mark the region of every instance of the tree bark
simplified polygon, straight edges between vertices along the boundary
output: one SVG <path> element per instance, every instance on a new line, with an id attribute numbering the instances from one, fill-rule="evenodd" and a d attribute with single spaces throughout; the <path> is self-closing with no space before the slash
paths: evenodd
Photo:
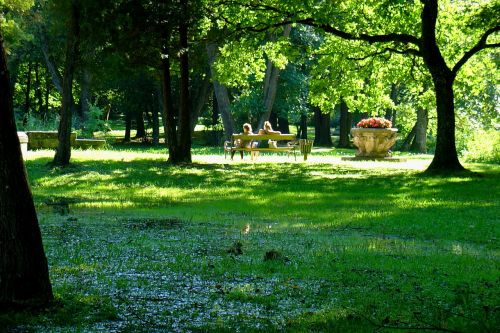
<path id="1" fill-rule="evenodd" d="M 330 124 L 330 113 L 322 113 L 320 109 L 316 107 L 314 108 L 315 124 L 315 136 L 314 145 L 319 146 L 331 147 L 333 144 L 331 139 Z"/>
<path id="2" fill-rule="evenodd" d="M 350 144 L 349 136 L 351 127 L 352 116 L 349 112 L 348 106 L 343 99 L 340 105 L 340 113 L 339 136 L 339 141 L 338 148 L 349 148 Z"/>
<path id="3" fill-rule="evenodd" d="M 22 157 L 19 140 L 16 131 L 12 101 L 12 93 L 2 35 L 0 31 L 0 88 L 0 142 L 0 310 L 10 310 L 22 307 L 37 307 L 46 305 L 53 300 L 52 288 L 49 278 L 47 261 L 44 251 L 36 213 Z"/>
<path id="4" fill-rule="evenodd" d="M 437 129 L 436 148 L 434 157 L 426 172 L 454 171 L 465 170 L 459 161 L 455 143 L 455 121 L 453 84 L 455 79 L 455 74 L 448 67 L 438 47 L 436 37 L 436 24 L 438 13 L 438 0 L 426 0 L 424 4 L 421 17 L 422 25 L 421 50 L 423 59 L 431 74 L 434 85 L 436 97 L 437 121 Z"/>
<path id="5" fill-rule="evenodd" d="M 413 141 L 415 137 L 417 125 L 415 122 L 415 124 L 412 128 L 412 130 L 408 133 L 401 146 L 400 150 L 403 151 L 409 151 Z"/>
<path id="6" fill-rule="evenodd" d="M 134 114 L 135 116 L 136 129 L 136 133 L 135 138 L 144 138 L 146 137 L 146 133 L 144 119 L 144 113 L 142 109 L 138 110 L 135 110 Z"/>
<path id="7" fill-rule="evenodd" d="M 55 61 L 50 54 L 49 47 L 49 43 L 46 32 L 39 28 L 38 34 L 40 41 L 39 45 L 40 45 L 45 61 L 48 70 L 51 75 L 52 81 L 55 87 L 60 94 L 63 94 L 63 78 L 56 66 Z"/>
<path id="8" fill-rule="evenodd" d="M 261 129 L 265 121 L 268 121 L 271 114 L 276 96 L 280 71 L 270 60 L 268 60 L 266 70 L 266 75 L 264 81 L 263 93 L 264 99 L 264 103 L 265 111 L 261 116 L 258 123 L 258 128 Z M 290 23 L 284 26 L 283 36 L 287 38 L 290 36 L 291 29 L 292 27 Z"/>
<path id="9" fill-rule="evenodd" d="M 210 73 L 211 72 L 207 71 L 197 92 L 195 96 L 191 114 L 191 133 L 193 133 L 195 129 L 199 117 L 203 108 L 207 103 L 209 97 L 211 93 L 210 84 Z"/>
<path id="10" fill-rule="evenodd" d="M 162 86 L 163 112 L 165 132 L 165 139 L 169 152 L 169 154 L 176 149 L 177 145 L 176 127 L 175 118 L 175 112 L 173 108 L 172 97 L 172 93 L 170 67 L 170 60 L 168 54 L 168 50 L 166 49 L 162 52 L 164 52 L 164 56 L 162 59 L 162 72 L 161 76 Z"/>
<path id="11" fill-rule="evenodd" d="M 29 115 L 31 106 L 31 100 L 30 96 L 31 88 L 31 81 L 32 63 L 33 62 L 29 61 L 27 74 L 26 75 L 26 83 L 25 98 L 24 111 L 25 115 L 24 115 L 26 120 L 27 119 Z"/>
<path id="12" fill-rule="evenodd" d="M 392 122 L 394 128 L 396 125 L 396 110 L 394 109 L 387 109 L 384 117 Z M 390 97 L 394 104 L 396 107 L 399 103 L 397 99 L 398 91 L 397 85 L 395 84 L 391 84 L 391 88 Z"/>
<path id="13" fill-rule="evenodd" d="M 131 131 L 132 119 L 132 115 L 130 110 L 127 110 L 125 114 L 125 131 L 124 142 L 129 142 L 131 139 Z"/>
<path id="14" fill-rule="evenodd" d="M 35 66 L 35 98 L 37 105 L 36 109 L 39 115 L 43 115 L 43 99 L 42 88 L 42 84 L 40 76 L 40 65 L 38 61 Z"/>
<path id="15" fill-rule="evenodd" d="M 189 75 L 188 22 L 188 0 L 180 0 L 181 12 L 182 19 L 180 20 L 179 29 L 179 38 L 181 50 L 180 53 L 180 100 L 179 117 L 178 138 L 179 136 L 178 146 L 173 155 L 169 153 L 169 162 L 174 164 L 183 163 L 192 163 L 191 148 L 192 140 L 190 102 L 189 97 Z"/>
<path id="16" fill-rule="evenodd" d="M 278 116 L 277 118 L 278 126 L 276 127 L 278 131 L 279 131 L 284 134 L 289 134 L 290 132 L 290 126 L 289 122 L 288 117 L 284 116 Z"/>
<path id="17" fill-rule="evenodd" d="M 78 110 L 78 115 L 82 123 L 83 124 L 87 118 L 90 108 L 90 85 L 92 77 L 91 73 L 87 68 L 83 68 L 82 73 L 80 79 L 80 107 L 76 110 Z"/>
<path id="18" fill-rule="evenodd" d="M 159 143 L 159 111 L 157 107 L 153 103 L 151 107 L 152 117 L 152 141 L 153 145 L 157 146 Z"/>
<path id="19" fill-rule="evenodd" d="M 213 67 L 217 57 L 217 45 L 212 43 L 208 43 L 206 47 L 213 85 L 217 103 L 222 122 L 224 129 L 224 135 L 226 140 L 230 139 L 232 134 L 235 133 L 235 124 L 234 119 L 231 113 L 229 95 L 226 87 L 218 82 L 215 78 L 215 71 Z"/>
<path id="20" fill-rule="evenodd" d="M 71 144 L 70 140 L 71 136 L 72 118 L 73 90 L 72 90 L 74 73 L 75 71 L 79 44 L 80 30 L 79 21 L 80 10 L 77 1 L 72 0 L 70 18 L 68 24 L 68 34 L 66 43 L 65 66 L 63 81 L 62 105 L 61 110 L 61 117 L 59 125 L 58 134 L 59 143 L 53 160 L 53 164 L 59 166 L 65 166 L 69 164 L 71 153 Z"/>
<path id="21" fill-rule="evenodd" d="M 415 137 L 412 143 L 410 150 L 421 153 L 427 153 L 427 135 L 428 115 L 428 111 L 422 107 L 417 110 L 417 119 L 415 127 Z"/>
<path id="22" fill-rule="evenodd" d="M 307 115 L 304 113 L 302 113 L 300 119 L 299 133 L 298 137 L 301 139 L 306 139 L 308 138 L 307 123 Z"/>

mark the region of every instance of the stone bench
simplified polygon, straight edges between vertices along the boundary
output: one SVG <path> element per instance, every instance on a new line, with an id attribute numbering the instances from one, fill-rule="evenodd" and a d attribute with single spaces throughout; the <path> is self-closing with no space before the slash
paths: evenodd
<path id="1" fill-rule="evenodd" d="M 86 149 L 93 148 L 97 149 L 102 148 L 106 145 L 106 140 L 102 139 L 81 139 L 77 138 L 73 146 L 76 148 Z"/>
<path id="2" fill-rule="evenodd" d="M 25 156 L 27 152 L 28 148 L 28 143 L 29 139 L 26 133 L 24 132 L 17 132 L 21 148 L 22 154 Z"/>
<path id="3" fill-rule="evenodd" d="M 58 144 L 58 131 L 28 131 L 26 133 L 29 139 L 28 144 L 28 150 L 45 149 L 53 149 L 57 148 Z M 76 133 L 71 133 L 70 140 L 72 146 L 74 146 L 76 139 Z"/>

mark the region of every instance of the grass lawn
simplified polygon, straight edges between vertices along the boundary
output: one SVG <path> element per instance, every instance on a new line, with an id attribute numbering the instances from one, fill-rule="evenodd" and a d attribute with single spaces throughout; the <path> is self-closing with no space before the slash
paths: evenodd
<path id="1" fill-rule="evenodd" d="M 499 199 L 500 165 L 467 165 L 476 175 L 446 178 L 419 175 L 431 161 L 429 156 L 412 156 L 404 163 L 342 162 L 339 156 L 353 151 L 315 150 L 307 163 L 284 156 L 261 156 L 257 162 L 224 159 L 221 149 L 199 148 L 194 150 L 194 164 L 187 166 L 168 166 L 163 148 L 137 151 L 124 148 L 114 151 L 73 151 L 73 165 L 64 169 L 50 169 L 45 165 L 54 157 L 50 151 L 29 152 L 27 168 L 38 212 L 57 305 L 43 313 L 0 316 L 0 326 L 16 332 L 262 332 L 277 331 L 300 332 L 427 331 L 492 332 L 500 327 L 500 218 Z"/>

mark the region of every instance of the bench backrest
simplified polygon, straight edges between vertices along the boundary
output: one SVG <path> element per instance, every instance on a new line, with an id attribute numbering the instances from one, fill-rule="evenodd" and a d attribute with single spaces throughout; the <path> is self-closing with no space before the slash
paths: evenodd
<path id="1" fill-rule="evenodd" d="M 246 141 L 251 140 L 258 141 L 263 140 L 288 141 L 292 141 L 296 139 L 296 135 L 294 134 L 234 134 L 233 133 L 232 138 L 234 140 L 238 139 Z"/>

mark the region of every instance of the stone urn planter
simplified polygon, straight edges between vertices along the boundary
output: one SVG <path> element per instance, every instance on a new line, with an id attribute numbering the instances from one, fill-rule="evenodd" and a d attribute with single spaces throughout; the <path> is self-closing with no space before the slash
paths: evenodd
<path id="1" fill-rule="evenodd" d="M 395 144 L 397 137 L 397 128 L 351 128 L 351 134 L 353 138 L 353 143 L 358 149 L 356 153 L 356 157 L 367 158 L 385 158 L 391 156 L 389 149 Z"/>

